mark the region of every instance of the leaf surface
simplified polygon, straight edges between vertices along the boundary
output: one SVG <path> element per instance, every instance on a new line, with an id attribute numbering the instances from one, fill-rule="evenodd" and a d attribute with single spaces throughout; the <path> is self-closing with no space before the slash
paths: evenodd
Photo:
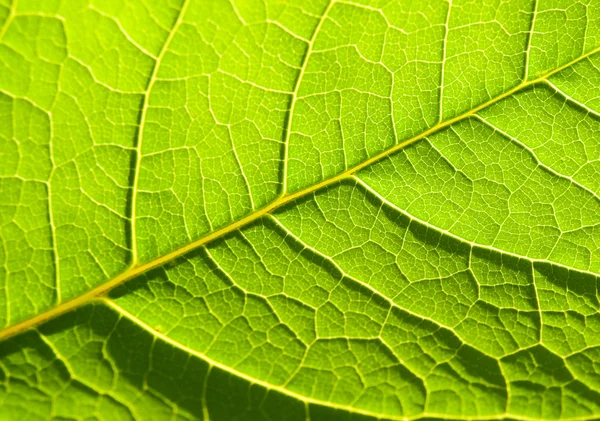
<path id="1" fill-rule="evenodd" d="M 600 418 L 600 4 L 596 0 L 426 1 L 228 1 L 166 0 L 147 2 L 1 0 L 0 5 L 0 349 L 0 418 L 8 420 L 42 419 L 369 420 L 454 419 L 583 420 Z"/>

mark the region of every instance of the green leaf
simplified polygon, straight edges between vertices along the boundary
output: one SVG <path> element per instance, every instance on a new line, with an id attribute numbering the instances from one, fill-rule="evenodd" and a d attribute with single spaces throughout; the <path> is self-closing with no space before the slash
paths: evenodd
<path id="1" fill-rule="evenodd" d="M 386 420 L 441 419 L 586 420 L 600 417 L 600 0 L 423 1 L 395 0 L 156 0 L 0 0 L 0 420 L 180 420 Z"/>

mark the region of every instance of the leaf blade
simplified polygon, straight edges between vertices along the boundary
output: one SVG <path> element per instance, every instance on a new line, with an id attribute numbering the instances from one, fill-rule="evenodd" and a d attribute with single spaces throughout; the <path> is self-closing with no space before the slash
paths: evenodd
<path id="1" fill-rule="evenodd" d="M 124 418 L 146 417 L 144 404 L 166 417 L 279 416 L 269 399 L 283 399 L 299 419 L 335 411 L 335 417 L 583 419 L 600 413 L 594 368 L 598 301 L 598 165 L 596 104 L 598 7 L 526 2 L 479 9 L 461 3 L 437 8 L 422 4 L 363 5 L 349 2 L 292 6 L 293 13 L 274 4 L 264 9 L 248 4 L 210 3 L 208 11 L 190 0 L 189 6 L 153 10 L 160 15 L 154 32 L 132 26 L 132 16 L 153 16 L 147 9 L 121 10 L 108 4 L 90 7 L 78 23 L 67 6 L 30 12 L 28 4 L 11 7 L 2 33 L 4 61 L 24 71 L 0 82 L 5 112 L 16 121 L 3 136 L 16 142 L 3 169 L 12 184 L 1 192 L 9 204 L 3 238 L 10 238 L 4 281 L 17 296 L 5 297 L 3 338 L 65 312 L 57 320 L 4 342 L 8 384 L 59 411 L 83 389 L 88 403 Z M 181 401 L 190 389 L 167 390 L 163 363 L 138 367 L 118 337 L 122 329 L 146 337 L 141 354 L 147 362 L 156 346 L 180 362 L 196 358 L 198 378 L 182 370 L 178 379 L 204 392 Z M 112 363 L 115 376 L 133 366 L 135 389 L 107 386 L 84 365 L 77 374 L 68 368 L 89 351 L 79 349 L 73 332 L 113 346 L 108 358 L 92 353 L 90 359 Z M 251 391 L 253 382 L 265 387 L 250 409 L 215 403 L 229 390 Z M 19 368 L 31 354 L 41 366 L 60 361 L 44 380 L 28 387 Z M 14 290 L 22 275 L 34 278 L 18 245 L 24 243 L 38 274 L 61 283 L 43 290 L 36 281 Z M 31 57 L 35 72 L 65 69 L 45 88 L 12 51 Z M 49 149 L 36 149 L 23 128 L 42 127 L 40 145 L 50 138 Z M 98 39 L 82 34 L 92 47 L 74 41 L 73 34 L 94 24 Z M 45 381 L 62 383 L 58 397 L 44 398 Z M 50 198 L 23 212 L 20 203 L 45 194 Z M 24 155 L 46 163 L 35 166 L 20 157 L 22 140 L 31 142 Z M 44 215 L 47 225 L 24 225 L 30 214 Z M 88 377 L 78 392 L 62 381 Z M 114 331 L 92 338 L 105 318 Z M 120 328 L 115 313 L 142 327 Z M 21 187 L 22 181 L 41 184 L 39 194 Z M 25 28 L 37 28 L 46 36 L 22 37 Z M 126 269 L 138 253 L 143 264 Z M 3 395 L 12 410 L 15 395 Z M 221 380 L 210 383 L 213 370 Z M 131 400 L 142 389 L 143 400 Z"/>

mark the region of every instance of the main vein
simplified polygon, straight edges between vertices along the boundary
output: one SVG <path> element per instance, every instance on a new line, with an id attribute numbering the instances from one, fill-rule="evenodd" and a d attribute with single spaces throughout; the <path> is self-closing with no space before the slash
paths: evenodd
<path id="1" fill-rule="evenodd" d="M 75 298 L 47 310 L 31 318 L 3 329 L 0 333 L 0 341 L 31 327 L 36 326 L 48 320 L 93 301 L 115 287 L 143 273 L 160 266 L 229 233 L 234 231 L 295 200 L 351 177 L 357 172 L 383 159 L 408 146 L 449 126 L 474 115 L 478 112 L 528 87 L 544 81 L 553 75 L 599 52 L 599 47 L 533 80 L 526 80 L 513 88 L 497 96 L 454 118 L 438 123 L 427 130 L 384 151 L 349 169 L 342 173 L 296 192 L 283 195 L 268 205 L 234 222 L 153 260 L 133 267 L 112 279 Z"/>

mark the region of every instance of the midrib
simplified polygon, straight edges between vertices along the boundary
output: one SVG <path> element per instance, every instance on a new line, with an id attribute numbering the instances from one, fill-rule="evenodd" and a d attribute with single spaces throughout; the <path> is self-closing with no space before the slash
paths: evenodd
<path id="1" fill-rule="evenodd" d="M 449 126 L 472 116 L 481 110 L 502 100 L 528 87 L 541 82 L 564 69 L 599 52 L 600 46 L 559 67 L 535 79 L 523 82 L 511 89 L 454 118 L 438 123 L 427 130 L 384 151 L 349 169 L 335 176 L 293 193 L 283 195 L 268 205 L 230 224 L 212 232 L 201 238 L 146 263 L 131 268 L 105 283 L 96 287 L 81 295 L 47 310 L 31 318 L 8 327 L 0 331 L 0 341 L 27 329 L 38 325 L 48 320 L 91 302 L 103 295 L 113 288 L 143 273 L 160 266 L 227 234 L 232 232 L 259 219 L 263 216 L 297 199 L 349 178 L 355 173 L 377 162 L 412 144 Z"/>

